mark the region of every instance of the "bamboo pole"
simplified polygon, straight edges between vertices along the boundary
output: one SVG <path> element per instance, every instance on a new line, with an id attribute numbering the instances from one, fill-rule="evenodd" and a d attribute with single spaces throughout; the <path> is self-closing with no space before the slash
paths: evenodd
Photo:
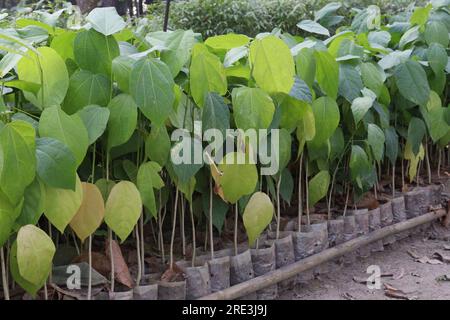
<path id="1" fill-rule="evenodd" d="M 313 268 L 323 263 L 336 258 L 350 252 L 391 235 L 411 229 L 444 216 L 448 213 L 443 209 L 438 210 L 392 225 L 379 229 L 370 233 L 325 250 L 320 253 L 311 256 L 270 272 L 264 275 L 260 276 L 218 292 L 200 298 L 200 300 L 229 300 L 241 297 L 288 279 L 300 273 Z"/>

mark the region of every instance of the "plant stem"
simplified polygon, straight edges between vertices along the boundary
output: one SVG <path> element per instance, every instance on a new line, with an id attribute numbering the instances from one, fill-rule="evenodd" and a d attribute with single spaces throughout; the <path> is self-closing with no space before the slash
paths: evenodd
<path id="1" fill-rule="evenodd" d="M 140 250 L 141 252 L 140 241 L 139 228 L 137 225 L 135 228 L 136 242 L 137 258 L 138 270 L 137 274 L 136 285 L 139 286 L 141 282 L 142 276 L 142 266 L 141 255 Z"/>
<path id="2" fill-rule="evenodd" d="M 176 188 L 175 199 L 174 208 L 173 219 L 172 232 L 171 236 L 170 253 L 170 269 L 173 269 L 174 263 L 173 251 L 175 235 L 176 225 L 177 217 L 178 197 L 179 192 L 178 188 Z"/>
<path id="3" fill-rule="evenodd" d="M 192 238 L 193 244 L 192 263 L 192 267 L 196 266 L 195 265 L 196 253 L 196 232 L 194 215 L 192 205 L 192 204 L 189 200 L 189 206 L 191 219 L 192 227 Z"/>
<path id="4" fill-rule="evenodd" d="M 180 225 L 181 229 L 182 247 L 182 254 L 184 258 L 186 255 L 186 245 L 185 226 L 185 207 L 184 198 L 182 195 L 180 203 L 181 205 L 181 223 L 180 221 L 181 227 Z"/>
<path id="5" fill-rule="evenodd" d="M 2 283 L 4 294 L 5 300 L 10 300 L 9 289 L 9 287 L 7 277 L 5 264 L 4 247 L 1 247 L 0 250 L 0 257 L 2 276 Z"/>
<path id="6" fill-rule="evenodd" d="M 425 145 L 426 163 L 427 168 L 428 180 L 428 184 L 431 184 L 432 182 L 432 177 L 430 161 L 429 154 L 428 142 L 426 140 Z"/>
<path id="7" fill-rule="evenodd" d="M 161 190 L 159 190 L 159 199 L 158 218 L 159 234 L 159 238 L 161 254 L 163 263 L 165 262 L 165 256 L 164 243 L 164 239 L 162 229 L 162 225 L 163 223 L 161 214 L 162 208 L 162 203 Z"/>
<path id="8" fill-rule="evenodd" d="M 109 248 L 110 254 L 111 272 L 111 292 L 114 292 L 115 284 L 115 266 L 114 262 L 113 245 L 112 246 L 113 238 L 112 229 L 108 227 Z"/>
<path id="9" fill-rule="evenodd" d="M 92 235 L 90 235 L 88 239 L 88 257 L 89 269 L 88 286 L 88 290 L 87 299 L 90 300 L 91 300 L 92 288 Z"/>
<path id="10" fill-rule="evenodd" d="M 309 199 L 309 190 L 308 173 L 309 169 L 308 168 L 308 163 L 306 160 L 305 167 L 305 195 L 306 207 L 307 221 L 307 225 L 310 226 L 310 216 Z"/>
<path id="11" fill-rule="evenodd" d="M 280 189 L 282 177 L 282 173 L 280 171 L 280 174 L 277 185 L 276 198 L 277 196 L 277 222 L 276 237 L 277 241 L 279 238 L 281 220 L 280 222 L 281 217 L 280 208 Z"/>
<path id="12" fill-rule="evenodd" d="M 441 163 L 442 153 L 440 149 L 438 149 L 438 157 L 437 172 L 437 176 L 439 180 L 440 178 L 440 173 Z"/>
<path id="13" fill-rule="evenodd" d="M 211 259 L 214 259 L 214 252 L 213 233 L 213 190 L 212 177 L 210 177 L 210 188 L 209 215 L 209 225 L 210 241 Z"/>
<path id="14" fill-rule="evenodd" d="M 303 151 L 300 156 L 299 165 L 299 170 L 298 187 L 299 191 L 298 192 L 298 232 L 302 231 L 301 230 L 301 222 L 303 210 L 302 191 L 302 179 L 303 171 L 302 173 L 303 161 Z"/>
<path id="15" fill-rule="evenodd" d="M 144 262 L 145 256 L 145 247 L 144 228 L 144 213 L 142 212 L 139 223 L 139 232 L 141 239 L 140 240 L 141 248 L 140 246 L 141 258 L 141 264 L 142 268 L 141 272 L 141 279 L 144 278 L 145 272 L 145 260 Z"/>
<path id="16" fill-rule="evenodd" d="M 392 166 L 392 198 L 395 198 L 395 162 Z"/>
<path id="17" fill-rule="evenodd" d="M 235 218 L 234 235 L 234 247 L 235 255 L 239 254 L 238 253 L 238 214 L 239 216 L 238 202 L 236 202 L 235 207 Z"/>

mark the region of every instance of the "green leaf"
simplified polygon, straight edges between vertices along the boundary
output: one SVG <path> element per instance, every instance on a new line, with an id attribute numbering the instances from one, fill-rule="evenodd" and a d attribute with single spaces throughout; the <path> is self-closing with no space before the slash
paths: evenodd
<path id="1" fill-rule="evenodd" d="M 89 144 L 93 144 L 104 132 L 106 128 L 108 121 L 110 113 L 109 108 L 101 107 L 97 105 L 89 105 L 77 112 L 77 113 L 83 122 L 88 132 Z"/>
<path id="2" fill-rule="evenodd" d="M 171 142 L 166 128 L 163 124 L 163 126 L 153 126 L 150 133 L 147 137 L 145 143 L 145 151 L 146 155 L 149 159 L 154 161 L 158 163 L 159 165 L 163 166 L 168 162 L 171 146 Z"/>
<path id="3" fill-rule="evenodd" d="M 288 164 L 291 158 L 292 141 L 290 133 L 285 129 L 283 128 L 279 130 L 279 141 L 278 145 L 277 150 L 278 151 L 276 156 L 278 163 L 278 173 L 283 171 L 283 170 Z"/>
<path id="4" fill-rule="evenodd" d="M 184 184 L 188 183 L 195 174 L 202 168 L 203 164 L 203 157 L 201 141 L 199 139 L 188 136 L 184 136 L 181 141 L 177 143 L 172 147 L 171 152 L 171 164 L 174 172 L 179 183 Z"/>
<path id="5" fill-rule="evenodd" d="M 125 93 L 131 93 L 129 88 L 131 71 L 135 62 L 135 61 L 132 57 L 122 55 L 115 58 L 112 62 L 112 72 L 115 80 L 120 90 Z"/>
<path id="6" fill-rule="evenodd" d="M 107 129 L 108 145 L 108 151 L 113 147 L 121 145 L 125 143 L 130 139 L 137 125 L 137 108 L 136 104 L 131 96 L 126 94 L 120 94 L 111 100 L 108 106 L 110 113 Z"/>
<path id="7" fill-rule="evenodd" d="M 44 184 L 37 178 L 25 189 L 23 205 L 21 209 L 20 215 L 15 222 L 20 226 L 28 225 L 29 224 L 36 225 L 43 213 L 45 209 L 45 196 L 46 198 L 45 188 Z"/>
<path id="8" fill-rule="evenodd" d="M 248 158 L 249 157 L 242 153 L 230 152 L 223 158 L 218 167 L 222 174 L 219 178 L 220 184 L 223 190 L 223 193 L 226 200 L 233 204 L 237 202 L 241 197 L 250 194 L 255 190 L 258 180 L 258 173 L 255 164 L 250 163 Z"/>
<path id="9" fill-rule="evenodd" d="M 146 162 L 140 166 L 137 175 L 137 186 L 140 192 L 141 197 L 143 204 L 151 213 L 154 218 L 158 217 L 157 216 L 157 210 L 154 191 L 154 188 L 161 187 L 162 181 L 158 173 L 162 169 L 159 165 L 154 162 Z"/>
<path id="10" fill-rule="evenodd" d="M 65 229 L 77 212 L 81 205 L 83 197 L 83 191 L 81 182 L 77 175 L 76 182 L 75 191 L 66 189 L 54 188 L 47 186 L 46 187 L 45 209 L 44 213 L 48 220 L 62 233 L 63 233 Z"/>
<path id="11" fill-rule="evenodd" d="M 382 89 L 384 80 L 380 70 L 372 63 L 367 63 L 362 63 L 360 66 L 362 78 L 363 81 L 365 86 L 373 91 L 378 96 L 380 93 Z"/>
<path id="12" fill-rule="evenodd" d="M 320 24 L 314 21 L 310 20 L 301 20 L 297 25 L 299 28 L 308 32 L 321 35 L 330 36 L 330 34 L 328 30 Z"/>
<path id="13" fill-rule="evenodd" d="M 411 25 L 417 25 L 421 26 L 425 24 L 427 22 L 432 6 L 431 4 L 426 5 L 428 6 L 422 7 L 416 7 L 412 15 L 411 16 L 409 21 Z"/>
<path id="14" fill-rule="evenodd" d="M 212 221 L 213 225 L 217 230 L 220 234 L 222 232 L 227 212 L 229 211 L 229 205 L 225 202 L 219 197 L 213 193 L 212 210 Z M 206 194 L 203 194 L 201 198 L 202 202 L 202 208 L 205 215 L 209 220 L 210 200 L 210 193 L 206 191 Z"/>
<path id="15" fill-rule="evenodd" d="M 244 35 L 240 34 L 228 33 L 230 34 L 220 35 L 210 37 L 205 41 L 205 45 L 216 51 L 220 52 L 227 51 L 233 48 L 244 46 L 248 44 L 250 40 L 250 38 Z"/>
<path id="16" fill-rule="evenodd" d="M 39 133 L 41 137 L 49 137 L 60 141 L 67 145 L 75 157 L 77 166 L 81 164 L 86 154 L 89 143 L 87 130 L 79 116 L 75 115 L 69 116 L 59 107 L 51 107 L 46 109 L 42 112 L 39 124 Z"/>
<path id="17" fill-rule="evenodd" d="M 384 131 L 386 143 L 386 155 L 390 161 L 392 165 L 395 165 L 398 155 L 399 144 L 398 140 L 398 136 L 395 130 L 395 128 L 391 127 L 387 128 Z"/>
<path id="18" fill-rule="evenodd" d="M 243 214 L 243 222 L 248 236 L 249 246 L 253 246 L 253 245 L 256 240 L 271 222 L 273 217 L 274 211 L 274 207 L 269 197 L 265 193 L 261 192 L 255 192 L 252 196 L 247 204 Z"/>
<path id="19" fill-rule="evenodd" d="M 312 141 L 315 136 L 316 132 L 315 119 L 314 114 L 312 108 L 309 104 L 306 104 L 306 108 L 304 112 L 303 118 L 301 120 L 298 124 L 297 133 L 297 137 L 300 142 L 303 140 L 304 141 Z M 301 150 L 300 148 L 299 153 Z"/>
<path id="20" fill-rule="evenodd" d="M 443 71 L 446 67 L 448 62 L 448 58 L 447 53 L 444 47 L 437 43 L 432 43 L 428 49 L 427 52 L 427 57 L 429 64 L 433 71 L 437 74 Z"/>
<path id="21" fill-rule="evenodd" d="M 37 166 L 36 170 L 39 177 L 48 185 L 54 188 L 70 189 L 74 191 L 76 182 L 76 174 L 77 164 L 74 155 L 64 143 L 58 140 L 51 138 L 44 138 L 36 138 L 36 152 Z"/>
<path id="22" fill-rule="evenodd" d="M 83 195 L 81 205 L 77 212 L 70 222 L 70 226 L 74 231 L 80 240 L 83 242 L 99 228 L 103 220 L 105 212 L 105 207 L 102 195 L 98 187 L 94 184 L 82 182 Z"/>
<path id="23" fill-rule="evenodd" d="M 309 198 L 309 206 L 312 207 L 321 199 L 326 196 L 328 189 L 330 181 L 330 174 L 326 171 L 321 171 L 311 179 L 308 184 Z"/>
<path id="24" fill-rule="evenodd" d="M 425 28 L 424 37 L 428 45 L 430 45 L 433 43 L 437 43 L 441 44 L 444 48 L 447 48 L 449 44 L 449 37 L 448 30 L 446 26 L 443 22 L 439 21 L 430 21 L 426 26 Z"/>
<path id="25" fill-rule="evenodd" d="M 102 178 L 96 181 L 95 184 L 99 189 L 102 195 L 104 202 L 106 202 L 110 193 L 110 192 L 112 189 L 116 184 L 115 182 L 111 180 L 107 180 Z"/>
<path id="26" fill-rule="evenodd" d="M 135 63 L 131 72 L 130 79 L 130 90 L 131 94 L 135 100 L 138 107 L 147 118 L 158 125 L 163 125 L 168 118 L 172 111 L 175 96 L 173 91 L 174 83 L 172 76 L 168 67 L 162 62 L 156 59 L 150 58 L 144 58 Z"/>
<path id="27" fill-rule="evenodd" d="M 364 176 L 370 171 L 370 164 L 367 155 L 363 149 L 360 146 L 354 145 L 352 147 L 350 161 L 349 165 L 350 171 L 350 176 L 352 181 L 357 183 L 358 187 L 363 190 L 363 185 L 362 180 Z"/>
<path id="28" fill-rule="evenodd" d="M 118 235 L 122 242 L 126 240 L 133 230 L 142 212 L 142 202 L 140 194 L 138 190 L 134 184 L 128 181 L 121 181 L 113 187 L 106 202 L 105 219 L 106 224 Z"/>
<path id="29" fill-rule="evenodd" d="M 410 120 L 408 128 L 408 137 L 407 141 L 411 144 L 412 151 L 415 156 L 417 156 L 419 152 L 419 149 L 421 145 L 426 132 L 426 128 L 424 123 L 421 119 L 414 117 Z"/>
<path id="30" fill-rule="evenodd" d="M 202 126 L 203 132 L 209 129 L 214 129 L 219 130 L 224 137 L 226 134 L 226 130 L 230 128 L 230 114 L 228 106 L 226 105 L 223 97 L 216 93 L 208 93 L 205 99 L 205 103 L 202 114 Z"/>
<path id="31" fill-rule="evenodd" d="M 352 103 L 351 108 L 352 111 L 355 124 L 357 124 L 363 119 L 365 115 L 372 106 L 373 102 L 374 102 L 372 98 L 368 97 L 359 97 L 355 99 L 354 99 Z"/>
<path id="32" fill-rule="evenodd" d="M 250 129 L 264 129 L 270 126 L 275 111 L 275 107 L 272 100 L 268 94 L 261 89 L 257 88 L 240 87 L 233 89 L 232 93 L 233 109 L 233 115 L 237 128 L 245 130 Z"/>
<path id="33" fill-rule="evenodd" d="M 75 59 L 73 51 L 74 44 L 74 40 L 76 36 L 76 33 L 72 31 L 66 30 L 63 33 L 59 34 L 52 39 L 50 47 L 56 51 L 61 57 L 65 62 L 68 58 L 73 60 Z"/>
<path id="34" fill-rule="evenodd" d="M 194 32 L 191 30 L 176 30 L 168 34 L 164 42 L 164 46 L 168 49 L 161 52 L 161 57 L 162 61 L 166 63 L 171 71 L 173 77 L 175 77 L 187 63 L 190 58 L 192 49 L 196 41 Z"/>
<path id="35" fill-rule="evenodd" d="M 118 14 L 115 7 L 105 7 L 103 8 L 95 8 L 87 15 L 86 19 L 96 31 L 106 36 L 108 36 L 119 32 L 125 28 L 126 24 L 122 17 Z"/>
<path id="36" fill-rule="evenodd" d="M 403 97 L 412 102 L 419 105 L 423 105 L 427 103 L 430 92 L 430 87 L 429 87 L 426 74 L 421 65 L 415 61 L 409 60 L 396 67 L 394 75 L 397 86 L 399 90 Z"/>
<path id="37" fill-rule="evenodd" d="M 252 68 L 252 75 L 255 80 L 257 85 L 265 91 L 270 94 L 279 92 L 284 93 L 289 93 L 294 83 L 295 68 L 294 61 L 288 46 L 280 39 L 273 35 L 269 35 L 261 39 L 254 39 L 250 46 L 249 60 Z"/>
<path id="38" fill-rule="evenodd" d="M 41 109 L 60 105 L 64 99 L 69 85 L 69 75 L 65 64 L 63 60 L 54 49 L 47 47 L 41 47 L 37 49 L 39 56 L 34 53 L 29 52 L 29 57 L 24 56 L 19 62 L 17 66 L 17 71 L 19 79 L 28 82 L 40 84 L 42 85 L 36 94 L 30 92 L 24 91 L 24 97 L 37 107 Z"/>
<path id="39" fill-rule="evenodd" d="M 20 274 L 17 259 L 17 243 L 18 242 L 14 241 L 11 247 L 10 255 L 9 259 L 10 263 L 10 270 L 12 277 L 16 283 L 33 297 L 35 297 L 37 292 L 43 287 L 47 279 L 44 279 L 41 284 L 36 285 L 24 279 Z M 50 273 L 50 267 L 48 273 Z"/>
<path id="40" fill-rule="evenodd" d="M 113 36 L 106 36 L 92 29 L 88 30 L 85 30 L 78 33 L 74 41 L 74 51 L 75 61 L 81 69 L 89 71 L 95 74 L 99 73 L 110 76 L 111 71 L 112 60 L 120 54 L 118 43 Z"/>
<path id="41" fill-rule="evenodd" d="M 196 44 L 193 49 L 189 74 L 190 87 L 192 96 L 197 105 L 202 108 L 204 105 L 204 100 L 207 93 L 214 92 L 224 96 L 227 90 L 227 81 L 224 67 L 218 57 L 208 52 L 206 48 L 203 44 Z"/>
<path id="42" fill-rule="evenodd" d="M 368 142 L 371 147 L 373 155 L 376 161 L 381 161 L 383 157 L 384 151 L 384 147 L 385 137 L 383 132 L 377 125 L 370 123 L 372 124 L 368 124 Z"/>
<path id="43" fill-rule="evenodd" d="M 12 204 L 18 204 L 21 200 L 23 196 L 25 188 L 34 181 L 36 168 L 35 147 L 35 129 L 29 123 L 19 120 L 7 124 L 0 130 L 0 188 Z"/>
<path id="44" fill-rule="evenodd" d="M 361 95 L 361 91 L 364 86 L 362 82 L 361 77 L 359 73 L 353 65 L 347 64 L 340 64 L 339 69 L 339 86 L 338 90 L 340 95 L 344 97 L 347 101 L 351 102 L 355 99 Z"/>
<path id="45" fill-rule="evenodd" d="M 112 90 L 112 84 L 107 76 L 100 74 L 94 74 L 88 71 L 82 70 L 78 70 L 71 76 L 68 91 L 62 107 L 65 112 L 69 114 L 73 114 L 80 110 L 84 107 L 90 105 L 94 105 L 105 106 L 109 103 Z"/>
<path id="46" fill-rule="evenodd" d="M 313 102 L 312 106 L 312 110 L 314 115 L 316 132 L 313 140 L 312 140 L 315 145 L 320 145 L 324 143 L 332 136 L 338 125 L 340 120 L 340 114 L 339 109 L 335 101 L 329 97 L 321 97 Z"/>
<path id="47" fill-rule="evenodd" d="M 295 58 L 296 67 L 297 71 L 297 75 L 307 83 L 309 87 L 313 86 L 316 73 L 316 63 L 314 55 L 314 49 L 310 48 L 304 48 L 299 52 Z"/>
<path id="48" fill-rule="evenodd" d="M 22 205 L 20 204 L 17 206 L 13 205 L 10 201 L 4 194 L 0 192 L 0 246 L 2 246 L 6 243 L 9 238 L 11 234 L 14 223 L 17 218 L 20 214 L 20 212 Z"/>
<path id="49" fill-rule="evenodd" d="M 18 269 L 21 277 L 36 286 L 43 284 L 46 280 L 51 270 L 53 259 L 56 249 L 50 237 L 42 230 L 32 225 L 26 225 L 19 230 L 16 241 L 17 249 L 16 253 Z"/>
<path id="50" fill-rule="evenodd" d="M 314 55 L 316 60 L 316 78 L 318 83 L 320 87 L 327 95 L 333 99 L 337 98 L 338 89 L 339 81 L 339 67 L 333 56 L 326 51 L 315 51 Z"/>

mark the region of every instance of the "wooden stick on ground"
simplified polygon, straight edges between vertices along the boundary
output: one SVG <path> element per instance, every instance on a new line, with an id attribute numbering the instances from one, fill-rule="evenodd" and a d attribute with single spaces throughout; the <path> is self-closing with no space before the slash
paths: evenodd
<path id="1" fill-rule="evenodd" d="M 200 300 L 229 300 L 244 296 L 282 281 L 297 275 L 297 274 L 315 267 L 323 263 L 353 251 L 358 248 L 392 235 L 402 232 L 432 221 L 448 214 L 443 208 L 439 210 L 422 215 L 418 217 L 379 229 L 369 234 L 357 238 L 331 248 L 327 249 L 322 252 L 275 270 L 264 275 L 260 276 L 218 292 L 200 298 Z"/>

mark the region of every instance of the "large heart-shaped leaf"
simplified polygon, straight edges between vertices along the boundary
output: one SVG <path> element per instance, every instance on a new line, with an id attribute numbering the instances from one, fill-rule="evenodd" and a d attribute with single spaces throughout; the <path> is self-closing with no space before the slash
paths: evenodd
<path id="1" fill-rule="evenodd" d="M 128 181 L 121 181 L 113 187 L 106 202 L 105 215 L 105 223 L 118 235 L 122 242 L 126 240 L 129 235 L 130 235 L 140 216 L 142 211 L 142 200 L 139 191 L 133 183 Z"/>
<path id="2" fill-rule="evenodd" d="M 81 182 L 77 176 L 75 191 L 69 190 L 67 189 L 53 188 L 49 186 L 46 187 L 45 210 L 44 214 L 51 223 L 62 233 L 73 218 L 77 212 L 81 205 L 83 197 L 83 190 Z"/>
<path id="3" fill-rule="evenodd" d="M 75 113 L 84 107 L 91 104 L 103 106 L 106 106 L 110 100 L 112 85 L 110 80 L 106 75 L 100 74 L 95 74 L 85 70 L 78 70 L 70 77 L 69 88 L 62 107 L 65 112 L 69 114 Z"/>
<path id="4" fill-rule="evenodd" d="M 271 123 L 275 111 L 275 107 L 272 100 L 268 94 L 261 89 L 257 88 L 240 87 L 233 89 L 232 93 L 233 107 L 233 116 L 237 127 L 244 130 L 251 129 L 265 129 L 269 127 Z"/>
<path id="5" fill-rule="evenodd" d="M 49 137 L 60 141 L 67 145 L 75 157 L 77 166 L 82 162 L 86 154 L 89 142 L 88 137 L 88 132 L 81 119 L 78 115 L 69 116 L 59 107 L 51 107 L 46 109 L 42 112 L 39 124 L 39 133 L 41 137 Z"/>
<path id="6" fill-rule="evenodd" d="M 234 204 L 243 196 L 250 194 L 255 190 L 258 180 L 258 173 L 255 164 L 250 163 L 248 156 L 240 152 L 232 152 L 225 155 L 219 165 L 219 169 L 222 174 L 219 178 L 221 188 L 222 187 L 224 196 L 226 200 Z"/>
<path id="7" fill-rule="evenodd" d="M 95 8 L 87 15 L 86 19 L 96 31 L 106 36 L 114 34 L 119 32 L 125 28 L 126 24 L 122 17 L 118 14 L 115 7 L 105 7 L 103 8 Z"/>
<path id="8" fill-rule="evenodd" d="M 270 35 L 260 39 L 255 39 L 250 46 L 250 54 L 249 59 L 252 66 L 252 74 L 258 86 L 268 93 L 274 93 L 278 92 L 289 93 L 294 83 L 295 65 L 289 48 L 282 40 L 275 36 Z"/>
<path id="9" fill-rule="evenodd" d="M 227 90 L 227 81 L 224 67 L 218 57 L 210 53 L 203 44 L 196 44 L 193 49 L 190 68 L 189 70 L 190 74 L 190 86 L 192 97 L 198 106 L 203 107 L 205 97 L 208 92 L 214 92 L 224 96 Z"/>
<path id="10" fill-rule="evenodd" d="M 105 36 L 93 29 L 85 30 L 78 33 L 74 41 L 74 52 L 75 60 L 80 68 L 91 72 L 95 74 L 100 73 L 108 76 L 111 74 L 112 60 L 120 54 L 118 43 L 113 36 Z"/>
<path id="11" fill-rule="evenodd" d="M 169 69 L 166 64 L 159 60 L 151 58 L 144 58 L 135 63 L 131 71 L 130 80 L 130 91 L 135 100 L 138 107 L 147 118 L 156 124 L 163 125 L 171 113 L 175 98 L 174 91 L 174 82 Z"/>
<path id="12" fill-rule="evenodd" d="M 17 66 L 17 72 L 20 80 L 23 80 L 32 83 L 42 84 L 40 88 L 36 94 L 24 90 L 24 94 L 27 99 L 36 106 L 41 109 L 60 105 L 64 99 L 69 85 L 69 75 L 65 64 L 63 60 L 54 49 L 47 47 L 41 47 L 36 50 L 39 52 L 39 58 L 35 53 L 31 52 L 29 53 L 30 57 L 23 57 L 19 62 Z"/>
<path id="13" fill-rule="evenodd" d="M 166 128 L 163 124 L 163 126 L 153 126 L 150 133 L 147 138 L 145 142 L 145 152 L 148 158 L 156 162 L 162 166 L 163 166 L 168 162 L 171 146 L 171 142 Z"/>
<path id="14" fill-rule="evenodd" d="M 328 171 L 321 171 L 311 179 L 308 184 L 309 198 L 309 206 L 312 207 L 321 199 L 326 196 L 328 189 L 330 181 L 330 175 Z"/>
<path id="15" fill-rule="evenodd" d="M 408 60 L 401 64 L 396 67 L 394 75 L 397 87 L 404 98 L 416 104 L 421 105 L 425 105 L 429 99 L 430 89 L 425 71 L 419 63 L 412 60 Z"/>
<path id="16" fill-rule="evenodd" d="M 34 181 L 25 189 L 23 205 L 22 204 L 20 216 L 17 218 L 16 223 L 20 226 L 28 225 L 29 224 L 36 225 L 40 218 L 44 212 L 45 208 L 45 200 L 46 196 L 45 189 L 45 185 L 36 177 Z"/>
<path id="17" fill-rule="evenodd" d="M 86 128 L 88 133 L 89 143 L 90 144 L 94 143 L 103 133 L 105 131 L 108 121 L 110 113 L 109 108 L 101 107 L 97 105 L 90 105 L 85 107 L 81 110 L 78 113 Z"/>
<path id="18" fill-rule="evenodd" d="M 96 231 L 101 224 L 103 220 L 105 212 L 105 207 L 102 195 L 97 186 L 93 184 L 83 182 L 82 184 L 83 196 L 81 205 L 75 215 L 70 222 L 70 226 L 78 236 L 82 242 Z"/>
<path id="19" fill-rule="evenodd" d="M 32 225 L 26 225 L 19 230 L 16 241 L 17 249 L 16 255 L 19 273 L 25 280 L 35 285 L 39 285 L 43 284 L 49 275 L 51 269 L 53 257 L 56 250 L 55 246 L 49 236 L 43 231 L 37 227 Z"/>
<path id="20" fill-rule="evenodd" d="M 38 138 L 36 141 L 36 146 L 37 172 L 39 177 L 48 185 L 54 188 L 70 189 L 75 190 L 77 164 L 74 155 L 64 143 L 58 140 L 51 138 Z"/>
<path id="21" fill-rule="evenodd" d="M 0 246 L 2 246 L 6 243 L 9 238 L 16 219 L 20 214 L 20 209 L 21 211 L 22 203 L 17 206 L 13 205 L 10 201 L 4 194 L 0 192 Z"/>
<path id="22" fill-rule="evenodd" d="M 22 198 L 26 187 L 34 180 L 36 167 L 35 148 L 35 129 L 28 123 L 20 120 L 16 120 L 4 126 L 0 132 L 0 187 L 3 192 L 8 198 L 12 204 L 18 204 Z"/>
<path id="23" fill-rule="evenodd" d="M 107 129 L 108 143 L 108 149 L 126 143 L 131 137 L 136 127 L 137 121 L 137 108 L 136 104 L 131 96 L 126 94 L 121 94 L 112 99 L 108 106 L 110 113 Z"/>
<path id="24" fill-rule="evenodd" d="M 331 54 L 326 51 L 315 51 L 314 55 L 316 63 L 316 78 L 319 85 L 323 92 L 333 99 L 336 99 L 337 97 L 339 82 L 339 68 L 338 64 L 335 59 Z"/>
<path id="25" fill-rule="evenodd" d="M 252 246 L 256 240 L 265 229 L 270 223 L 273 217 L 274 207 L 269 197 L 265 193 L 261 192 L 255 192 L 252 196 L 247 204 L 243 214 L 243 221 L 248 237 L 249 245 Z"/>
<path id="26" fill-rule="evenodd" d="M 332 136 L 338 125 L 340 120 L 340 114 L 339 109 L 335 101 L 329 97 L 321 97 L 313 102 L 312 106 L 312 110 L 314 115 L 316 132 L 314 137 L 313 142 L 317 146 L 322 144 Z"/>

